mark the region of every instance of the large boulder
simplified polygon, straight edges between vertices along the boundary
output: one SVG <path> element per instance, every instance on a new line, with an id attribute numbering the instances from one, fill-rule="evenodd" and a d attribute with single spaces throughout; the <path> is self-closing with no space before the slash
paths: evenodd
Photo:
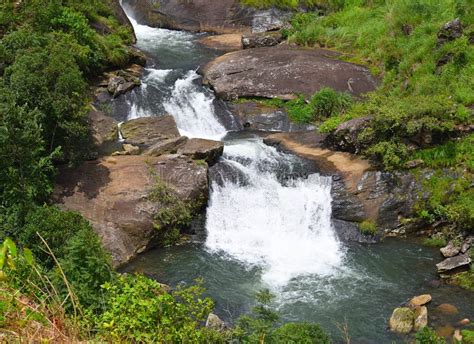
<path id="1" fill-rule="evenodd" d="M 90 130 L 92 137 L 92 141 L 95 149 L 98 155 L 108 155 L 115 151 L 119 148 L 120 144 L 118 141 L 118 122 L 103 112 L 93 108 L 88 115 Z"/>
<path id="2" fill-rule="evenodd" d="M 266 48 L 248 49 L 229 53 L 219 57 L 205 66 L 203 70 L 204 76 L 204 82 L 213 87 L 219 97 L 229 100 L 245 97 L 258 97 L 288 99 L 294 98 L 295 94 L 303 94 L 308 97 L 324 87 L 329 87 L 341 92 L 347 92 L 356 96 L 374 90 L 378 83 L 366 67 L 353 64 L 336 59 L 337 53 L 321 49 L 314 49 L 296 48 L 284 46 Z"/>
<path id="3" fill-rule="evenodd" d="M 281 28 L 287 23 L 292 13 L 288 11 L 276 9 L 272 9 L 260 10 L 248 7 L 242 6 L 240 0 L 221 0 L 217 1 L 201 0 L 125 0 L 123 3 L 127 10 L 132 13 L 136 20 L 140 23 L 155 27 L 199 32 L 203 31 L 221 33 L 260 32 L 274 30 Z"/>
<path id="4" fill-rule="evenodd" d="M 468 250 L 466 253 L 457 255 L 457 256 L 449 258 L 447 258 L 441 262 L 437 264 L 436 265 L 439 274 L 440 273 L 444 273 L 458 270 L 459 269 L 466 268 L 470 265 L 471 261 L 470 255 Z"/>
<path id="5" fill-rule="evenodd" d="M 207 166 L 202 164 L 198 164 L 186 157 L 175 155 L 166 155 L 161 157 L 137 156 L 121 156 L 113 158 L 104 158 L 96 161 L 86 162 L 77 168 L 71 169 L 61 169 L 52 199 L 64 209 L 80 212 L 85 218 L 89 220 L 100 237 L 105 249 L 110 252 L 114 266 L 119 266 L 127 262 L 139 253 L 156 244 L 157 232 L 154 228 L 153 217 L 162 205 L 158 202 L 152 202 L 148 197 L 155 184 L 155 175 L 159 177 L 166 185 L 174 190 L 181 199 L 204 206 L 208 195 Z"/>
<path id="6" fill-rule="evenodd" d="M 328 136 L 327 141 L 328 145 L 338 150 L 345 151 L 353 153 L 359 153 L 362 148 L 360 144 L 358 137 L 361 132 L 368 127 L 369 124 L 373 117 L 371 116 L 362 117 L 353 119 L 340 124 L 333 133 Z"/>
<path id="7" fill-rule="evenodd" d="M 222 155 L 224 150 L 224 143 L 220 141 L 209 140 L 205 139 L 196 138 L 192 138 L 185 142 L 183 146 L 178 149 L 178 153 L 183 155 L 188 156 L 195 160 L 205 160 L 209 165 L 213 165 Z"/>
<path id="8" fill-rule="evenodd" d="M 122 136 L 126 143 L 142 147 L 149 147 L 155 144 L 172 138 L 176 138 L 180 136 L 176 123 L 173 117 L 169 115 L 141 118 L 131 120 L 122 124 L 120 128 Z"/>
<path id="9" fill-rule="evenodd" d="M 391 330 L 397 333 L 404 334 L 408 334 L 413 330 L 414 324 L 414 319 L 415 315 L 413 311 L 409 308 L 405 307 L 396 308 L 393 312 L 389 321 L 389 326 Z"/>

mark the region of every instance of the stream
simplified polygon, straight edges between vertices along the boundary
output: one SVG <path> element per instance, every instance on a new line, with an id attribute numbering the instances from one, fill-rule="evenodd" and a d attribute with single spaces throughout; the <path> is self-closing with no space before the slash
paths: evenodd
<path id="1" fill-rule="evenodd" d="M 138 24 L 131 18 L 138 39 L 137 46 L 150 58 L 142 80 L 142 86 L 112 102 L 113 112 L 119 121 L 149 116 L 158 116 L 166 112 L 174 117 L 182 135 L 225 141 L 224 156 L 210 170 L 211 191 L 207 212 L 192 225 L 195 232 L 192 242 L 181 246 L 156 249 L 141 255 L 126 267 L 125 271 L 143 273 L 171 286 L 193 283 L 196 278 L 202 277 L 209 296 L 216 302 L 216 313 L 230 323 L 253 307 L 255 292 L 268 287 L 276 296 L 274 306 L 281 313 L 282 321 L 304 321 L 320 323 L 337 340 L 343 337 L 339 327 L 347 324 L 353 343 L 386 343 L 402 340 L 386 330 L 391 311 L 413 296 L 423 293 L 432 293 L 435 304 L 448 302 L 456 305 L 464 317 L 473 316 L 474 302 L 465 291 L 449 286 L 436 287 L 432 282 L 436 277 L 435 265 L 440 259 L 438 250 L 407 241 L 390 240 L 371 246 L 340 242 L 331 224 L 331 178 L 319 175 L 314 164 L 263 144 L 261 134 L 233 131 L 231 115 L 216 100 L 212 91 L 202 85 L 198 67 L 223 53 L 202 46 L 196 41 L 205 35 L 154 28 Z"/>

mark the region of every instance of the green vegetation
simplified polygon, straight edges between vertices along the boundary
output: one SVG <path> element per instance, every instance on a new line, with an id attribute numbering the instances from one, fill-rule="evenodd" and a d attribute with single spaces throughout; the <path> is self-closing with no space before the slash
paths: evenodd
<path id="1" fill-rule="evenodd" d="M 436 234 L 424 240 L 423 243 L 424 245 L 432 247 L 443 247 L 447 245 L 447 243 L 446 239 L 442 233 L 436 233 Z M 428 212 L 425 213 L 428 214 Z"/>
<path id="2" fill-rule="evenodd" d="M 320 130 L 327 133 L 333 132 L 339 124 L 354 118 L 365 117 L 371 118 L 366 128 L 359 133 L 357 139 L 362 154 L 371 159 L 375 165 L 390 171 L 404 168 L 407 160 L 422 159 L 422 165 L 416 171 L 425 186 L 417 206 L 420 218 L 432 223 L 438 221 L 454 223 L 460 231 L 474 229 L 474 195 L 472 187 L 474 158 L 473 135 L 464 134 L 466 126 L 473 124 L 474 84 L 474 46 L 472 42 L 474 35 L 474 2 L 447 0 L 440 1 L 422 0 L 410 1 L 404 0 L 382 1 L 344 0 L 316 2 L 312 3 L 325 9 L 325 17 L 316 12 L 297 13 L 292 20 L 292 28 L 286 32 L 289 41 L 302 45 L 333 49 L 345 54 L 342 59 L 367 66 L 381 78 L 381 87 L 356 103 L 344 103 L 344 107 L 325 116 L 308 116 L 310 105 L 300 100 L 295 106 L 293 119 L 324 120 L 319 126 Z M 461 20 L 462 30 L 453 35 L 440 28 L 457 17 Z M 421 169 L 435 170 L 428 177 Z"/>
<path id="3" fill-rule="evenodd" d="M 474 331 L 470 330 L 463 330 L 462 329 L 461 334 L 463 338 L 463 343 L 466 344 L 474 344 Z"/>
<path id="4" fill-rule="evenodd" d="M 359 229 L 362 234 L 369 235 L 375 235 L 377 232 L 377 228 L 376 224 L 372 221 L 368 220 L 362 221 L 364 222 L 359 223 Z"/>
<path id="5" fill-rule="evenodd" d="M 152 171 L 150 172 L 155 181 L 154 186 L 147 197 L 152 201 L 160 204 L 159 208 L 154 215 L 154 226 L 157 231 L 159 231 L 159 242 L 165 245 L 170 245 L 175 243 L 179 240 L 181 229 L 185 228 L 190 226 L 194 215 L 205 205 L 205 202 L 200 203 L 198 202 L 194 203 L 184 200 L 157 175 Z"/>
<path id="6" fill-rule="evenodd" d="M 416 333 L 415 339 L 415 343 L 418 344 L 444 344 L 446 343 L 445 339 L 437 335 L 436 332 L 428 327 L 424 327 Z"/>

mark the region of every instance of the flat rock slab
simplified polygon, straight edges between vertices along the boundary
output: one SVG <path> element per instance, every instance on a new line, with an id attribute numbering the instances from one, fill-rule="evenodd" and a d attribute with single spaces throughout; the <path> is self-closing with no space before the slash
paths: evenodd
<path id="1" fill-rule="evenodd" d="M 436 265 L 439 274 L 440 273 L 447 272 L 453 270 L 464 267 L 468 266 L 471 262 L 471 258 L 470 257 L 469 252 L 468 250 L 465 254 L 461 254 L 454 257 L 448 258 L 437 264 Z"/>
<path id="2" fill-rule="evenodd" d="M 192 138 L 187 141 L 182 147 L 178 149 L 178 153 L 183 155 L 188 156 L 195 160 L 204 160 L 211 165 L 215 163 L 223 153 L 224 149 L 224 143 L 220 141 L 209 140 L 205 139 L 196 138 Z"/>
<path id="3" fill-rule="evenodd" d="M 321 49 L 314 49 L 296 48 L 285 46 L 251 49 L 228 53 L 207 64 L 203 70 L 204 81 L 213 87 L 219 97 L 229 100 L 245 97 L 258 97 L 288 99 L 294 98 L 294 94 L 304 94 L 308 97 L 324 87 L 329 87 L 341 92 L 347 92 L 353 95 L 358 96 L 373 90 L 377 87 L 377 80 L 366 67 L 342 61 L 336 59 L 337 53 Z"/>
<path id="4" fill-rule="evenodd" d="M 176 123 L 173 117 L 169 115 L 162 116 L 141 118 L 139 118 L 123 123 L 120 129 L 125 142 L 137 146 L 148 147 L 156 143 L 180 136 Z"/>
<path id="5" fill-rule="evenodd" d="M 64 209 L 78 212 L 91 222 L 95 230 L 101 238 L 104 247 L 111 255 L 114 266 L 122 265 L 154 244 L 156 232 L 153 225 L 153 216 L 161 204 L 147 200 L 149 193 L 155 184 L 155 180 L 150 171 L 151 170 L 167 185 L 176 191 L 180 198 L 196 202 L 205 202 L 208 195 L 207 166 L 195 163 L 187 157 L 175 155 L 166 155 L 161 157 L 137 156 L 127 156 L 111 157 L 85 163 L 74 169 L 61 169 L 53 195 L 53 201 Z"/>
<path id="6" fill-rule="evenodd" d="M 209 36 L 203 38 L 199 40 L 199 43 L 211 48 L 228 52 L 233 51 L 242 50 L 242 35 L 237 33 L 238 34 L 225 34 Z"/>

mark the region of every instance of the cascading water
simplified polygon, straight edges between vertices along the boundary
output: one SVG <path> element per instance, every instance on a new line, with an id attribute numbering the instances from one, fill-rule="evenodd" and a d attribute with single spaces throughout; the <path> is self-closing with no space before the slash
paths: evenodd
<path id="1" fill-rule="evenodd" d="M 412 244 L 387 241 L 381 245 L 370 247 L 340 243 L 335 236 L 331 223 L 331 180 L 313 173 L 314 169 L 293 156 L 278 152 L 274 148 L 264 145 L 261 139 L 239 133 L 226 136 L 224 156 L 209 172 L 212 185 L 207 217 L 200 230 L 205 233 L 204 239 L 194 244 L 159 249 L 143 254 L 125 269 L 131 272 L 144 272 L 160 281 L 173 285 L 192 282 L 196 277 L 203 277 L 210 296 L 216 301 L 216 313 L 230 322 L 253 306 L 255 292 L 264 287 L 271 287 L 278 297 L 276 303 L 284 321 L 304 321 L 320 323 L 337 337 L 336 321 L 340 323 L 347 321 L 352 338 L 359 343 L 386 343 L 397 339 L 384 330 L 387 319 L 394 308 L 403 300 L 417 294 L 429 292 L 440 302 L 445 302 L 438 291 L 426 288 L 425 281 L 435 277 L 431 270 L 440 252 Z M 119 121 L 139 117 L 160 115 L 167 112 L 173 115 L 182 134 L 193 137 L 222 138 L 226 131 L 219 120 L 222 116 L 214 106 L 214 94 L 199 83 L 197 68 L 219 54 L 196 43 L 199 35 L 183 32 L 158 29 L 138 24 L 131 18 L 138 39 L 137 46 L 148 55 L 148 65 L 142 78 L 142 87 L 114 100 L 114 113 Z M 474 305 L 461 295 L 461 307 L 474 309 Z"/>
<path id="2" fill-rule="evenodd" d="M 333 231 L 331 224 L 331 179 L 314 174 L 306 178 L 293 178 L 291 169 L 295 159 L 291 156 L 277 152 L 275 148 L 266 146 L 261 140 L 242 140 L 238 142 L 226 145 L 223 160 L 245 176 L 246 184 L 224 179 L 222 186 L 214 183 L 207 215 L 207 234 L 206 247 L 213 252 L 221 252 L 246 264 L 263 266 L 263 280 L 271 286 L 282 287 L 294 277 L 311 274 L 329 275 L 342 261 L 343 253 Z M 282 184 L 282 178 L 289 178 Z"/>

